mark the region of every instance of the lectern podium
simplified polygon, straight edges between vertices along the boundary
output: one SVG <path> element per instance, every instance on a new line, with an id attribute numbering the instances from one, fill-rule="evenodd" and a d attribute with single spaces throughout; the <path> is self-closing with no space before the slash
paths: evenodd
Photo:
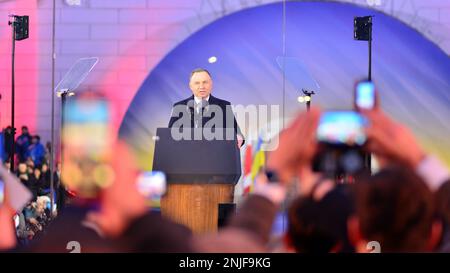
<path id="1" fill-rule="evenodd" d="M 215 136 L 223 136 L 212 140 L 206 135 L 211 132 L 211 128 L 197 129 L 187 129 L 189 134 L 184 134 L 185 138 L 174 137 L 173 132 L 177 133 L 182 129 L 158 128 L 156 136 L 153 169 L 165 172 L 168 182 L 167 193 L 161 200 L 161 211 L 163 215 L 190 228 L 195 233 L 213 232 L 217 230 L 218 224 L 219 203 L 233 203 L 234 187 L 241 174 L 240 154 L 234 132 L 226 131 L 231 129 L 215 129 L 222 134 L 215 134 Z"/>

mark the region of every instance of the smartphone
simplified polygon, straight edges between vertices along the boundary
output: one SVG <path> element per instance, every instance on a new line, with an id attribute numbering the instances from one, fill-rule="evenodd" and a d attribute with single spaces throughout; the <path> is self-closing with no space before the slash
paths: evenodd
<path id="1" fill-rule="evenodd" d="M 95 198 L 100 190 L 108 186 L 113 182 L 114 176 L 114 171 L 111 164 L 111 157 L 113 152 L 112 143 L 112 132 L 110 126 L 110 113 L 109 104 L 106 100 L 99 98 L 81 98 L 77 99 L 72 99 L 65 105 L 64 114 L 64 126 L 62 132 L 63 150 L 64 164 L 62 170 L 62 180 L 70 190 L 75 191 L 78 196 L 85 198 Z"/>
<path id="2" fill-rule="evenodd" d="M 138 191 L 142 194 L 149 200 L 156 200 L 162 197 L 166 193 L 167 187 L 166 176 L 164 172 L 158 171 L 150 171 L 148 172 L 144 172 L 139 175 L 137 179 L 137 183 Z"/>
<path id="3" fill-rule="evenodd" d="M 4 137 L 5 139 L 4 135 L 4 132 L 0 132 L 0 163 L 3 163 L 5 158 L 5 146 Z"/>
<path id="4" fill-rule="evenodd" d="M 1 179 L 0 181 L 0 205 L 3 204 L 4 198 L 4 187 L 5 189 L 4 183 Z"/>
<path id="5" fill-rule="evenodd" d="M 333 145 L 344 146 L 362 146 L 367 139 L 364 130 L 368 123 L 366 118 L 357 112 L 353 111 L 327 111 L 322 114 L 319 123 L 316 135 L 319 142 Z"/>
<path id="6" fill-rule="evenodd" d="M 366 80 L 357 83 L 355 89 L 355 105 L 356 109 L 360 109 L 369 110 L 374 109 L 376 105 L 376 92 L 375 87 L 373 82 Z"/>

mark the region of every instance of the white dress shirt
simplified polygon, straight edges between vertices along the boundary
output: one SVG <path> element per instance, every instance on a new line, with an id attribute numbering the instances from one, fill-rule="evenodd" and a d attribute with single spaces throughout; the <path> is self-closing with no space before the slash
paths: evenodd
<path id="1" fill-rule="evenodd" d="M 201 113 L 200 112 L 200 108 L 199 105 L 202 101 L 203 100 L 209 101 L 210 96 L 208 95 L 209 96 L 204 99 L 200 97 L 194 96 L 195 103 L 196 107 L 195 106 L 197 114 Z"/>

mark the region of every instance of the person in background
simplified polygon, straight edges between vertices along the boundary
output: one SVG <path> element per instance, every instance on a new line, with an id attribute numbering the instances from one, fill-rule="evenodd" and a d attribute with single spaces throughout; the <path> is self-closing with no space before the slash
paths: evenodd
<path id="1" fill-rule="evenodd" d="M 17 173 L 17 177 L 22 178 L 19 176 L 24 175 L 28 175 L 27 169 L 28 171 L 27 165 L 24 163 L 19 163 L 18 166 Z M 27 179 L 28 181 L 28 176 Z M 24 177 L 25 179 L 25 176 Z"/>
<path id="2" fill-rule="evenodd" d="M 10 170 L 11 164 L 12 163 L 8 160 L 4 162 L 4 166 L 6 170 L 7 169 L 9 172 Z"/>
<path id="3" fill-rule="evenodd" d="M 17 176 L 24 186 L 25 185 L 30 191 L 31 189 L 31 185 L 29 179 L 30 181 L 30 176 L 27 171 L 27 165 L 24 163 L 19 163 L 17 170 Z"/>
<path id="4" fill-rule="evenodd" d="M 40 142 L 40 136 L 36 135 L 32 137 L 31 144 L 28 148 L 28 156 L 33 160 L 35 167 L 36 165 L 40 165 L 43 163 L 45 156 L 45 148 Z"/>
<path id="5" fill-rule="evenodd" d="M 45 202 L 39 197 L 36 202 L 32 202 L 30 206 L 31 207 L 27 207 L 27 212 L 25 215 L 26 220 L 34 234 L 36 235 L 41 232 L 42 232 L 46 224 L 48 219 L 46 214 L 45 213 Z"/>
<path id="6" fill-rule="evenodd" d="M 27 224 L 23 212 L 21 212 L 15 215 L 16 227 L 16 234 L 18 239 L 18 243 L 20 246 L 24 246 L 28 244 L 29 240 L 30 240 L 34 237 L 35 233 L 27 227 Z"/>
<path id="7" fill-rule="evenodd" d="M 51 154 L 51 142 L 48 141 L 45 146 L 45 158 L 44 160 L 46 164 L 50 164 Z"/>
<path id="8" fill-rule="evenodd" d="M 17 149 L 16 152 L 18 156 L 19 162 L 25 162 L 27 158 L 28 152 L 28 148 L 31 143 L 31 136 L 29 133 L 28 127 L 26 126 L 22 126 L 22 130 L 21 135 L 18 136 L 16 140 L 16 145 Z"/>
<path id="9" fill-rule="evenodd" d="M 30 177 L 33 174 L 35 165 L 32 159 L 30 157 L 26 160 L 27 172 Z"/>
<path id="10" fill-rule="evenodd" d="M 62 184 L 61 177 L 61 164 L 59 161 L 56 165 L 56 168 L 53 175 L 54 177 L 54 184 L 56 195 L 56 200 L 57 206 L 59 211 L 62 212 L 65 208 L 68 195 L 66 188 L 66 187 L 63 182 Z"/>
<path id="11" fill-rule="evenodd" d="M 50 181 L 51 176 L 50 171 L 47 164 L 45 163 L 43 163 L 41 168 L 42 186 L 43 191 L 42 194 L 49 194 L 50 192 Z M 56 188 L 55 186 L 54 188 Z"/>
<path id="12" fill-rule="evenodd" d="M 12 152 L 13 138 L 12 126 L 7 126 L 3 131 L 3 138 L 4 144 L 3 142 L 4 148 L 4 159 L 3 157 L 4 162 L 9 161 L 11 161 Z"/>
<path id="13" fill-rule="evenodd" d="M 32 191 L 35 197 L 46 194 L 44 192 L 44 180 L 41 173 L 41 170 L 38 165 L 33 171 L 33 173 L 30 178 L 30 182 L 29 182 L 31 185 Z"/>

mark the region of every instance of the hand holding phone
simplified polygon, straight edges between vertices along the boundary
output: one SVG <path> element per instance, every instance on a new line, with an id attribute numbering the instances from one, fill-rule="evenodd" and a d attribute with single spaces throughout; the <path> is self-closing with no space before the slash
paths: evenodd
<path id="1" fill-rule="evenodd" d="M 319 145 L 318 152 L 313 161 L 313 171 L 320 172 L 326 175 L 333 176 L 341 174 L 354 174 L 363 168 L 364 164 L 364 158 L 362 154 L 361 146 L 365 144 L 367 137 L 365 133 L 365 129 L 368 123 L 367 119 L 359 113 L 354 111 L 328 111 L 323 113 L 320 119 L 316 134 Z"/>
<path id="2" fill-rule="evenodd" d="M 3 203 L 4 197 L 4 183 L 1 179 L 0 182 L 0 205 L 4 204 Z"/>
<path id="3" fill-rule="evenodd" d="M 64 165 L 62 171 L 62 180 L 69 189 L 76 191 L 79 196 L 86 198 L 95 198 L 99 191 L 111 185 L 114 178 L 114 170 L 111 165 L 112 157 L 114 151 L 112 145 L 113 140 L 112 133 L 109 122 L 111 114 L 109 104 L 106 100 L 99 98 L 82 98 L 75 100 L 71 100 L 65 107 L 65 125 L 62 132 Z"/>
<path id="4" fill-rule="evenodd" d="M 137 179 L 137 183 L 138 191 L 143 195 L 149 200 L 153 200 L 158 199 L 164 195 L 166 191 L 167 186 L 166 181 L 166 177 L 164 173 L 160 171 L 152 171 L 148 172 L 143 172 Z"/>
<path id="5" fill-rule="evenodd" d="M 16 176 L 8 172 L 8 170 L 0 164 L 0 207 L 4 202 L 8 202 L 8 205 L 16 211 L 22 210 L 26 203 L 32 198 L 32 194 Z M 7 189 L 8 199 L 6 196 L 5 187 Z"/>
<path id="6" fill-rule="evenodd" d="M 319 124 L 317 130 L 317 140 L 322 143 L 341 146 L 362 146 L 366 140 L 366 136 L 364 130 L 368 123 L 367 119 L 360 114 L 354 111 L 328 111 L 323 113 L 319 121 Z"/>

